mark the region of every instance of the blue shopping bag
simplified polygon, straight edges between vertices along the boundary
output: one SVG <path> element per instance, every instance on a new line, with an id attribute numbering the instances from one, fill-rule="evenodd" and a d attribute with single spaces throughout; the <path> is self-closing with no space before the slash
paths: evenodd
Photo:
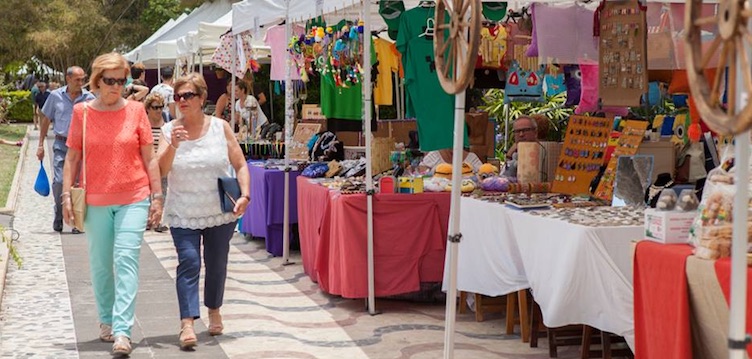
<path id="1" fill-rule="evenodd" d="M 49 195 L 50 191 L 50 186 L 48 178 L 42 162 L 40 160 L 40 169 L 37 176 L 34 186 L 34 190 L 39 194 L 45 197 Z"/>

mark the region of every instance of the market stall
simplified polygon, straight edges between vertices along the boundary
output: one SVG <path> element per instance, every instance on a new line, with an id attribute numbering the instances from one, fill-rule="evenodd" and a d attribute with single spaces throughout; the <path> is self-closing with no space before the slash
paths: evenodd
<path id="1" fill-rule="evenodd" d="M 380 297 L 419 291 L 421 282 L 439 282 L 442 278 L 446 235 L 449 213 L 449 193 L 425 193 L 420 195 L 392 194 L 375 194 L 374 199 L 374 236 L 379 239 L 374 245 L 375 295 Z M 306 273 L 326 292 L 349 298 L 366 298 L 369 294 L 367 278 L 366 194 L 343 194 L 338 190 L 331 190 L 307 178 L 298 177 L 298 207 L 307 209 L 298 213 L 303 264 Z"/>

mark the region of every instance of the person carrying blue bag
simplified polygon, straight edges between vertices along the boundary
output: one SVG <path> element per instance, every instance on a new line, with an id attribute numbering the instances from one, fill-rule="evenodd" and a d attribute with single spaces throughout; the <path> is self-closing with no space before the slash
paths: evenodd
<path id="1" fill-rule="evenodd" d="M 42 161 L 40 161 L 40 168 L 34 185 L 34 189 L 40 196 L 47 197 L 50 193 L 50 184 L 45 170 Z"/>

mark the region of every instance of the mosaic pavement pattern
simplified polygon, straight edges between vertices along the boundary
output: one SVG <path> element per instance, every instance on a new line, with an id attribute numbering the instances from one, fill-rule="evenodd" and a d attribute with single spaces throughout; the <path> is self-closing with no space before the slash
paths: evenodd
<path id="1" fill-rule="evenodd" d="M 248 242 L 238 233 L 232 242 L 223 314 L 226 334 L 217 338 L 222 350 L 231 358 L 296 358 L 307 359 L 354 358 L 425 359 L 443 357 L 444 302 L 415 302 L 381 299 L 377 301 L 377 309 L 383 313 L 372 317 L 366 313 L 364 300 L 351 300 L 325 294 L 304 274 L 298 252 L 293 252 L 294 265 L 282 266 L 281 259 L 269 257 L 261 240 Z M 31 190 L 38 166 L 33 151 L 27 151 L 14 227 L 20 231 L 21 237 L 17 244 L 25 262 L 21 269 L 10 266 L 0 316 L 0 356 L 20 358 L 73 358 L 99 356 L 108 357 L 105 344 L 95 352 L 85 352 L 91 338 L 76 338 L 76 329 L 91 327 L 92 316 L 83 316 L 82 322 L 75 322 L 71 310 L 71 299 L 61 245 L 61 235 L 51 231 L 52 208 L 50 199 L 38 196 Z M 489 315 L 485 322 L 475 322 L 473 313 L 457 316 L 455 358 L 520 358 L 539 359 L 548 358 L 547 343 L 543 338 L 538 349 L 531 349 L 515 335 L 504 335 L 504 322 L 499 316 Z M 178 259 L 169 234 L 147 232 L 144 246 L 153 252 L 169 276 L 174 277 Z M 202 358 L 201 350 L 191 353 L 168 350 L 167 354 L 144 347 L 135 357 Z M 575 358 L 580 356 L 574 347 L 559 350 L 559 358 Z M 156 343 L 174 341 L 171 328 L 168 339 L 157 338 Z M 86 280 L 68 272 L 76 280 Z M 203 319 L 208 314 L 203 307 Z"/>
<path id="2" fill-rule="evenodd" d="M 78 358 L 76 347 L 76 338 L 60 238 L 60 234 L 52 231 L 53 206 L 50 197 L 42 197 L 33 192 L 33 182 L 39 169 L 33 145 L 26 148 L 25 157 L 26 161 L 21 173 L 19 194 L 13 226 L 20 234 L 20 239 L 15 243 L 24 260 L 21 270 L 11 262 L 6 278 L 6 287 L 0 311 L 0 356 L 5 357 L 30 358 Z M 50 176 L 49 166 L 46 167 Z M 32 144 L 37 144 L 34 138 Z"/>

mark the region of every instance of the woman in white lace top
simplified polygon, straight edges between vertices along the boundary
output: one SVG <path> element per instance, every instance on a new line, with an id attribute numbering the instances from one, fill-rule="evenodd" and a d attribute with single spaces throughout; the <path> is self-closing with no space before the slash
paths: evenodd
<path id="1" fill-rule="evenodd" d="M 179 265 L 177 269 L 176 284 L 181 317 L 180 346 L 184 349 L 197 345 L 197 338 L 193 328 L 194 320 L 200 317 L 198 282 L 201 266 L 201 250 L 202 238 L 204 249 L 203 253 L 206 270 L 204 294 L 204 303 L 209 309 L 209 335 L 222 335 L 223 325 L 219 309 L 222 305 L 227 268 L 229 245 L 238 217 L 244 213 L 249 202 L 250 182 L 248 169 L 241 149 L 228 123 L 221 119 L 203 114 L 202 109 L 207 96 L 207 86 L 202 76 L 194 73 L 177 80 L 174 85 L 174 99 L 183 117 L 163 125 L 158 153 L 161 175 L 167 174 L 168 186 L 164 212 L 164 223 L 168 225 L 178 254 Z M 235 170 L 242 195 L 235 201 L 234 213 L 222 213 L 218 192 L 218 177 L 231 177 L 230 166 Z"/>

